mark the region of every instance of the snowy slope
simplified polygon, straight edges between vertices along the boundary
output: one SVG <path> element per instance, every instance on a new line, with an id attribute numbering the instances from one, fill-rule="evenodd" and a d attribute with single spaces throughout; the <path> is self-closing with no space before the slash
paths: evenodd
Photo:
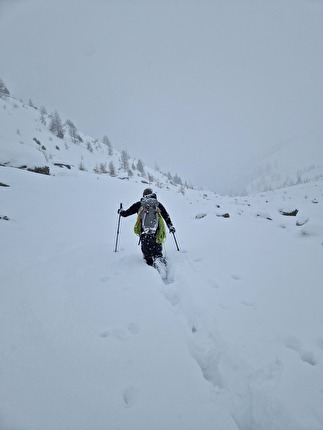
<path id="1" fill-rule="evenodd" d="M 116 176 L 122 179 L 127 179 L 131 177 L 139 181 L 148 183 L 151 179 L 159 186 L 167 186 L 172 187 L 173 181 L 169 181 L 166 175 L 149 167 L 144 165 L 144 173 L 137 170 L 138 158 L 133 158 L 128 154 L 129 171 L 124 170 L 121 163 L 122 153 L 111 146 L 111 150 L 101 140 L 86 135 L 75 127 L 75 134 L 79 137 L 73 140 L 69 132 L 69 128 L 62 120 L 62 125 L 64 132 L 64 138 L 59 138 L 49 130 L 52 116 L 44 113 L 42 120 L 41 110 L 27 105 L 13 97 L 0 97 L 0 165 L 31 169 L 40 168 L 47 166 L 51 174 L 59 173 L 61 169 L 80 170 L 110 174 L 110 162 L 114 167 Z"/>
<path id="2" fill-rule="evenodd" d="M 323 136 L 314 135 L 316 136 L 295 137 L 280 147 L 259 163 L 252 170 L 251 177 L 246 188 L 248 194 L 258 192 L 280 188 L 307 182 L 321 178 L 323 178 Z"/>
<path id="3" fill-rule="evenodd" d="M 145 166 L 145 171 L 155 177 L 152 186 L 171 215 L 181 250 L 177 251 L 172 237 L 168 236 L 164 250 L 169 262 L 171 283 L 165 284 L 156 270 L 144 264 L 133 229 L 134 217 L 122 219 L 119 252 L 114 252 L 119 203 L 126 207 L 138 200 L 147 184 L 147 178 L 135 170 L 132 178 L 119 167 L 121 154 L 115 150 L 110 156 L 104 144 L 79 132 L 82 140 L 75 144 L 68 136 L 63 140 L 55 137 L 41 121 L 38 110 L 9 97 L 0 101 L 0 234 L 2 246 L 0 265 L 0 430 L 89 430 L 114 429 L 129 430 L 158 429 L 195 430 L 323 430 L 323 341 L 322 290 L 323 222 L 322 217 L 323 181 L 318 174 L 305 184 L 237 198 L 222 197 L 214 193 L 172 186 L 165 175 Z M 98 164 L 111 161 L 117 166 L 117 177 L 94 173 Z M 16 168 L 22 166 L 30 168 L 48 166 L 52 175 L 44 175 Z M 296 216 L 283 215 L 298 210 Z M 308 161 L 313 153 L 308 148 Z M 70 167 L 57 167 L 56 162 Z M 80 162 L 86 170 L 79 170 Z"/>
<path id="4" fill-rule="evenodd" d="M 156 270 L 144 265 L 133 229 L 134 218 L 121 219 L 120 252 L 113 253 L 119 202 L 127 207 L 141 196 L 143 184 L 80 171 L 60 170 L 56 176 L 47 176 L 8 167 L 0 167 L 0 181 L 11 187 L 0 187 L 0 217 L 7 216 L 9 220 L 0 219 L 0 233 L 2 248 L 0 263 L 0 370 L 0 428 L 26 430 L 174 429 L 279 430 L 323 430 L 323 337 L 322 333 L 323 225 L 322 216 L 323 180 L 244 198 L 229 198 L 187 189 L 185 195 L 167 189 L 157 190 L 159 198 L 169 211 L 177 231 L 181 252 L 177 252 L 170 235 L 165 245 L 173 282 L 165 286 Z M 281 211 L 299 210 L 297 217 L 283 216 Z"/>

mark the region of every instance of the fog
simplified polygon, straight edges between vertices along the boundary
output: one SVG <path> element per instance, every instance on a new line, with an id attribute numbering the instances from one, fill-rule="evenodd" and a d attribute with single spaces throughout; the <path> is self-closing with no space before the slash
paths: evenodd
<path id="1" fill-rule="evenodd" d="M 124 150 L 154 167 L 156 163 L 162 171 L 176 173 L 190 183 L 221 192 L 228 192 L 241 184 L 242 177 L 256 161 L 293 139 L 307 139 L 322 131 L 323 103 L 323 2 L 316 0 L 223 0 L 206 1 L 176 0 L 171 1 L 145 0 L 119 1 L 105 0 L 0 0 L 0 75 L 13 95 L 26 101 L 31 99 L 36 106 L 44 105 L 49 112 L 57 109 L 63 119 L 70 119 L 83 131 L 98 139 L 107 134 L 115 149 Z"/>

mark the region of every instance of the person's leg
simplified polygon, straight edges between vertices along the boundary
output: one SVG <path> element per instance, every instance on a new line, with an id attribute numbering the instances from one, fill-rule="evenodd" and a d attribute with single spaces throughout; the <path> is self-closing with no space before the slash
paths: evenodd
<path id="1" fill-rule="evenodd" d="M 163 257 L 162 252 L 162 245 L 156 243 L 156 239 L 155 235 L 145 234 L 147 235 L 141 235 L 141 248 L 144 258 L 146 261 L 148 265 L 153 265 L 154 262 L 156 258 L 161 258 Z"/>

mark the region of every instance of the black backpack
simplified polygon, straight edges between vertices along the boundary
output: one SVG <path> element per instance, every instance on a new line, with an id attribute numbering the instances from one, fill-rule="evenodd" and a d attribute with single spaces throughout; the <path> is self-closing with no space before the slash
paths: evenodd
<path id="1" fill-rule="evenodd" d="M 138 212 L 138 214 L 134 229 L 135 234 L 139 236 L 142 234 L 156 234 L 156 243 L 162 244 L 166 238 L 166 232 L 165 223 L 163 219 L 159 208 L 159 204 L 157 200 L 155 193 L 144 196 L 141 200 L 141 206 Z"/>
<path id="2" fill-rule="evenodd" d="M 159 218 L 158 216 L 160 212 L 158 206 L 159 204 L 155 195 L 151 193 L 150 195 L 144 196 L 141 200 L 141 206 L 138 212 L 138 218 L 137 222 L 141 227 L 141 231 L 146 234 L 153 234 L 157 231 L 159 223 Z"/>

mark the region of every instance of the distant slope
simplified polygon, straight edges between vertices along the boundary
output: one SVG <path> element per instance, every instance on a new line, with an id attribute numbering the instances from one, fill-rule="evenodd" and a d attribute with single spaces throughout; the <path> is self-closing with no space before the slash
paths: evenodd
<path id="1" fill-rule="evenodd" d="M 294 138 L 290 141 L 271 154 L 261 162 L 256 167 L 249 180 L 248 186 L 246 187 L 247 193 L 251 193 L 276 189 L 316 180 L 323 177 L 323 136 L 313 136 L 306 138 Z"/>

